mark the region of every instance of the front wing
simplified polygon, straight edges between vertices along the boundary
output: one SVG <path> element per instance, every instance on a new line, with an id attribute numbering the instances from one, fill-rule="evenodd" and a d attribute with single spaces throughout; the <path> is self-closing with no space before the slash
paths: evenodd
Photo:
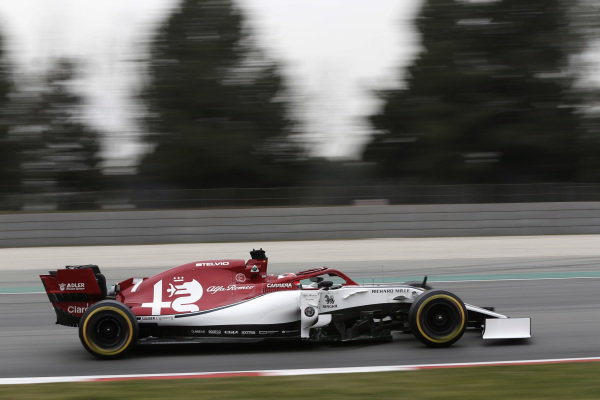
<path id="1" fill-rule="evenodd" d="M 508 316 L 495 312 L 491 310 L 475 306 L 466 303 L 465 305 L 470 315 L 476 315 L 481 322 L 482 334 L 482 339 L 526 339 L 531 338 L 531 318 L 509 318 Z"/>

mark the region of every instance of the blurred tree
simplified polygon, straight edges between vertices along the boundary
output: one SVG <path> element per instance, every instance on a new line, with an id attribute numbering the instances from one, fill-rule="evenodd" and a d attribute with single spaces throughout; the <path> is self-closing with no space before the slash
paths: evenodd
<path id="1" fill-rule="evenodd" d="M 9 131 L 10 125 L 10 116 L 7 112 L 7 105 L 9 101 L 9 97 L 12 87 L 10 76 L 10 66 L 4 57 L 3 46 L 3 41 L 0 36 L 0 207 L 4 209 L 14 207 L 9 200 L 10 196 L 19 192 L 20 176 L 20 169 L 19 154 L 17 144 L 11 136 Z"/>
<path id="2" fill-rule="evenodd" d="M 567 3 L 560 0 L 509 0 L 487 1 L 427 0 L 416 23 L 422 37 L 423 51 L 408 71 L 405 89 L 382 91 L 383 108 L 370 120 L 378 132 L 364 150 L 364 159 L 379 164 L 382 174 L 404 178 L 408 181 L 437 183 L 567 181 L 577 180 L 580 175 L 580 152 L 583 133 L 580 115 L 577 111 L 578 94 L 573 88 L 573 75 L 569 70 L 570 56 L 582 49 L 581 39 L 570 30 Z"/>
<path id="3" fill-rule="evenodd" d="M 159 31 L 152 44 L 149 66 L 149 81 L 142 95 L 149 112 L 145 122 L 150 132 L 146 137 L 151 149 L 141 161 L 139 169 L 141 175 L 151 181 L 182 188 L 194 188 L 236 186 L 263 186 L 289 184 L 295 181 L 290 169 L 299 155 L 299 148 L 293 137 L 294 127 L 289 117 L 284 86 L 276 64 L 266 59 L 254 45 L 253 39 L 244 25 L 242 15 L 230 0 L 186 0 Z"/>
<path id="4" fill-rule="evenodd" d="M 586 40 L 588 46 L 578 59 L 579 80 L 576 85 L 587 96 L 582 107 L 586 135 L 580 143 L 582 151 L 582 169 L 581 180 L 590 181 L 600 181 L 600 141 L 600 90 L 598 78 L 598 61 L 597 56 L 600 43 L 600 3 L 596 0 L 579 0 L 573 3 L 571 10 L 571 17 L 573 21 L 573 29 Z"/>
<path id="5" fill-rule="evenodd" d="M 102 189 L 102 175 L 99 165 L 99 156 L 98 133 L 83 122 L 82 113 L 82 98 L 74 92 L 76 66 L 71 60 L 58 60 L 44 79 L 28 74 L 20 75 L 18 81 L 18 90 L 11 94 L 11 102 L 8 109 L 11 116 L 10 135 L 18 141 L 21 161 L 22 187 L 25 197 L 26 207 L 49 207 L 61 209 L 94 208 L 96 204 L 95 191 Z"/>

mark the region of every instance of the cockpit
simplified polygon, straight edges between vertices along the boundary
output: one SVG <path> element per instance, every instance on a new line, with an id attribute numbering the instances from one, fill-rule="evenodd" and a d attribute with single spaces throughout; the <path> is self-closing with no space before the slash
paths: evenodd
<path id="1" fill-rule="evenodd" d="M 305 271 L 295 274 L 295 283 L 300 290 L 310 290 L 319 289 L 332 290 L 347 286 L 357 285 L 357 283 L 339 271 L 324 267 Z"/>

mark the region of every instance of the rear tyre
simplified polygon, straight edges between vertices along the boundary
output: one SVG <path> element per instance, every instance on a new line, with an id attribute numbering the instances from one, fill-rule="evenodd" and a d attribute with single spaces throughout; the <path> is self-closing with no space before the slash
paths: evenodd
<path id="1" fill-rule="evenodd" d="M 449 346 L 459 340 L 463 334 L 468 320 L 466 307 L 459 297 L 450 292 L 442 290 L 428 290 L 419 296 L 411 306 L 409 313 L 409 322 L 413 333 L 416 338 L 426 345 L 432 347 L 444 347 Z"/>
<path id="2" fill-rule="evenodd" d="M 79 325 L 79 335 L 81 342 L 88 352 L 99 358 L 110 359 L 120 357 L 124 355 L 132 348 L 136 341 L 138 336 L 138 327 L 134 314 L 127 306 L 120 302 L 112 300 L 104 300 L 94 304 L 86 310 L 81 319 Z"/>

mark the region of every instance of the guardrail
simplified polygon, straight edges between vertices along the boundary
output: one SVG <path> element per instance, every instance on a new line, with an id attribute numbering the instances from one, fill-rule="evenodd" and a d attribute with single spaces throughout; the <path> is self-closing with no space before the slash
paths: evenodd
<path id="1" fill-rule="evenodd" d="M 600 233 L 600 202 L 549 202 L 545 203 L 509 203 L 477 204 L 339 206 L 329 207 L 267 208 L 192 210 L 65 212 L 0 214 L 0 247 L 178 243 L 205 242 L 347 239 L 390 237 L 482 236 L 497 235 L 568 234 L 581 234 Z"/>
<path id="2" fill-rule="evenodd" d="M 498 203 L 561 202 L 581 202 L 600 201 L 600 183 L 548 183 L 514 184 L 428 185 L 386 184 L 376 185 L 362 185 L 340 181 L 338 185 L 256 188 L 171 189 L 167 190 L 137 188 L 133 185 L 124 185 L 129 189 L 92 192 L 59 192 L 16 194 L 0 196 L 0 210 L 11 211 L 61 211 L 125 209 L 159 209 L 166 210 L 188 208 L 198 209 L 217 208 L 338 206 L 369 203 L 392 204 L 453 204 Z"/>

